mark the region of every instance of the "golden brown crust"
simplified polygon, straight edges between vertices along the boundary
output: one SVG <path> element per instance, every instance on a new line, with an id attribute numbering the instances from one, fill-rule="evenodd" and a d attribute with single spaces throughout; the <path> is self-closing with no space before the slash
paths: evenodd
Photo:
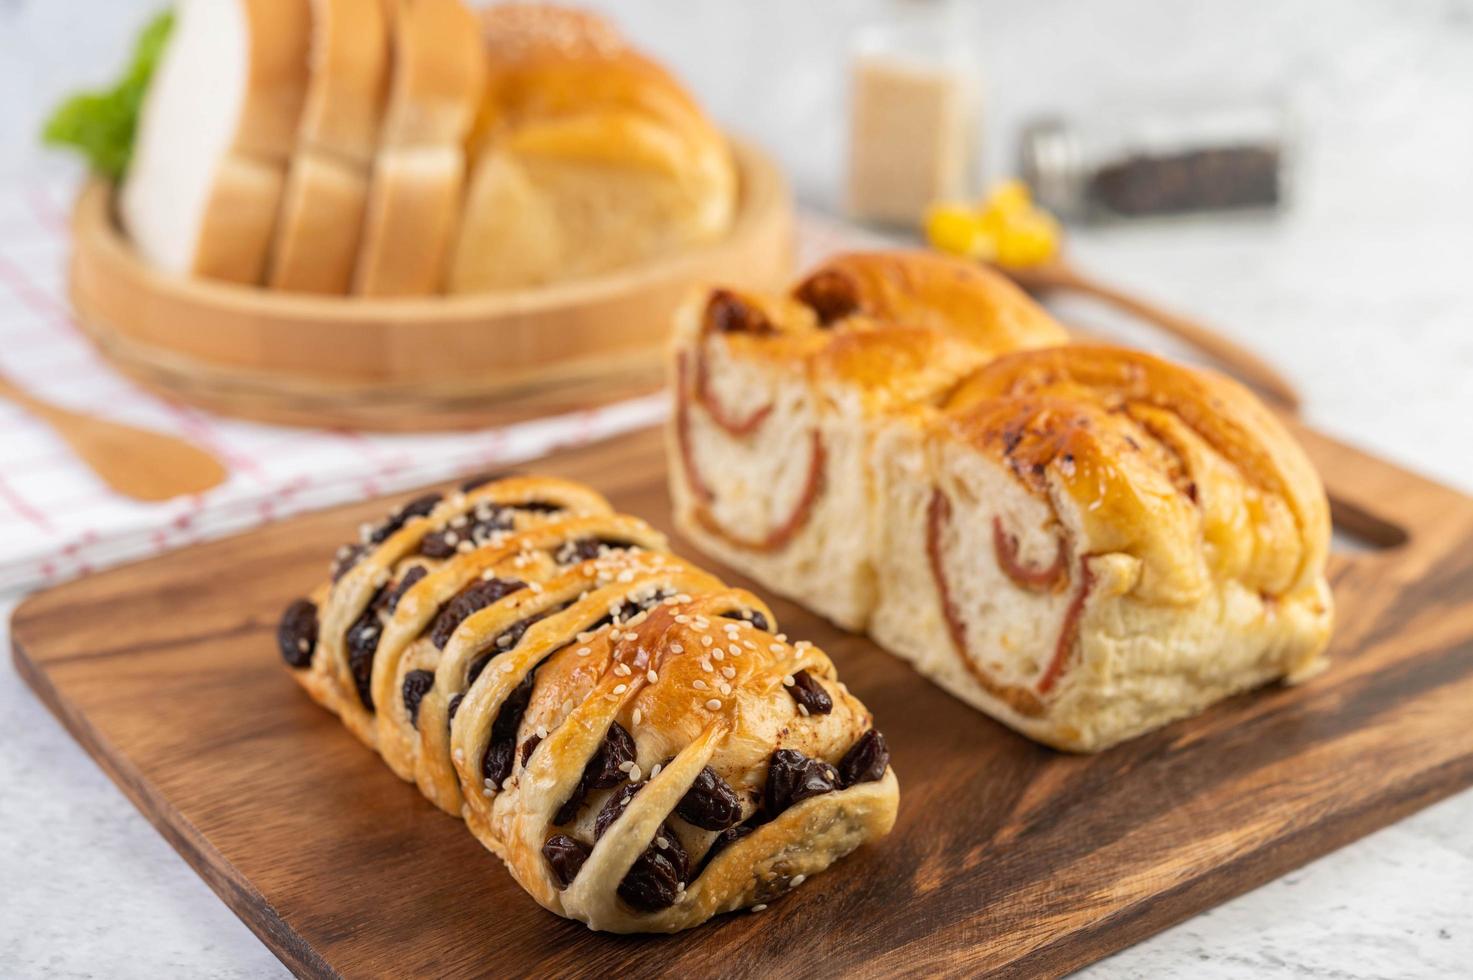
<path id="1" fill-rule="evenodd" d="M 886 252 L 840 256 L 820 266 L 783 297 L 744 296 L 720 288 L 692 301 L 677 318 L 670 470 L 679 526 L 703 546 L 849 628 L 864 629 L 962 698 L 1035 738 L 1070 749 L 1096 750 L 1271 679 L 1304 677 L 1321 662 L 1332 618 L 1325 569 L 1330 519 L 1324 491 L 1306 456 L 1266 407 L 1234 382 L 1128 350 L 1064 344 L 1064 332 L 1024 295 L 983 268 L 941 256 Z M 750 534 L 751 524 L 783 518 L 807 461 L 810 431 L 827 455 L 781 535 Z"/>
<path id="2" fill-rule="evenodd" d="M 448 256 L 460 217 L 466 167 L 464 141 L 471 126 L 484 77 L 484 52 L 477 35 L 475 14 L 460 0 L 391 0 L 392 76 L 364 220 L 362 244 L 354 272 L 353 292 L 371 296 L 412 296 L 438 293 L 444 284 Z"/>
<path id="3" fill-rule="evenodd" d="M 601 930 L 677 932 L 720 913 L 772 900 L 893 826 L 898 786 L 868 712 L 837 680 L 834 666 L 820 650 L 776 633 L 773 612 L 755 596 L 722 583 L 665 551 L 663 537 L 637 519 L 612 514 L 598 494 L 561 480 L 512 477 L 442 496 L 426 495 L 362 531 L 362 542 L 340 555 L 336 580 L 311 594 L 315 642 L 283 620 L 283 651 L 298 682 L 442 809 L 460 817 L 540 904 Z M 778 749 L 816 769 L 832 788 L 815 796 L 783 795 Z M 554 837 L 582 855 L 578 866 L 555 864 L 546 847 Z M 715 811 L 687 800 L 697 779 L 719 791 Z M 622 765 L 594 764 L 596 754 L 623 752 Z M 603 813 L 616 794 L 626 807 Z"/>
<path id="4" fill-rule="evenodd" d="M 1068 339 L 1062 328 L 1040 307 L 1008 279 L 980 265 L 925 251 L 844 253 L 821 264 L 794 288 L 794 296 L 831 323 L 852 317 L 864 317 L 887 324 L 935 328 L 989 354 L 1062 343 Z"/>
<path id="5" fill-rule="evenodd" d="M 728 228 L 736 207 L 736 170 L 724 138 L 683 88 L 661 67 L 628 47 L 610 26 L 594 15 L 552 7 L 513 4 L 488 7 L 482 18 L 489 66 L 484 91 L 470 139 L 471 175 L 464 216 L 450 270 L 449 290 L 461 292 L 530 285 L 603 272 L 717 236 Z"/>
<path id="6" fill-rule="evenodd" d="M 281 162 L 293 148 L 308 83 L 308 54 L 312 33 L 311 15 L 308 0 L 235 0 L 242 3 L 246 20 L 248 44 L 248 73 L 246 95 L 233 149 L 238 153 Z"/>
<path id="7" fill-rule="evenodd" d="M 1230 379 L 1176 365 L 1142 352 L 1096 346 L 1069 346 L 1002 356 L 977 371 L 953 392 L 945 407 L 955 432 L 996 456 L 1036 487 L 1050 467 L 1089 515 L 1107 515 L 1117 534 L 1165 536 L 1196 554 L 1200 538 L 1184 525 L 1201 520 L 1207 540 L 1231 537 L 1225 523 L 1240 527 L 1239 513 L 1217 515 L 1204 499 L 1227 483 L 1246 484 L 1247 494 L 1237 494 L 1248 514 L 1247 531 L 1258 541 L 1250 556 L 1225 571 L 1272 596 L 1310 587 L 1322 573 L 1329 540 L 1329 508 L 1319 476 L 1287 431 L 1257 398 Z M 1233 468 L 1226 474 L 1195 450 L 1202 444 Z"/>

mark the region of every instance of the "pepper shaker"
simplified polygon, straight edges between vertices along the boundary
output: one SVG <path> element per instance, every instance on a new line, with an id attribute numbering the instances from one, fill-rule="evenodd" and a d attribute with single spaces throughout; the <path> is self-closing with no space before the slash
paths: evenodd
<path id="1" fill-rule="evenodd" d="M 1291 137 L 1291 123 L 1285 106 L 1275 99 L 1193 106 L 1132 107 L 1099 111 L 1073 119 L 1054 117 L 1037 119 L 1025 127 L 1020 144 L 1019 171 L 1043 206 L 1065 218 L 1097 221 L 1237 210 L 1274 210 L 1288 199 Z"/>

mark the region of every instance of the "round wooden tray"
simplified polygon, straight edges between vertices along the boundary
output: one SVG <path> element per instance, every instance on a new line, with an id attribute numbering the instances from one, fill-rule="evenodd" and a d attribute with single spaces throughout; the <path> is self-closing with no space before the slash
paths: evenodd
<path id="1" fill-rule="evenodd" d="M 74 210 L 70 294 L 79 322 L 107 360 L 140 383 L 168 397 L 216 412 L 276 423 L 408 431 L 482 426 L 596 405 L 658 388 L 671 313 L 695 283 L 715 280 L 754 290 L 779 288 L 792 273 L 793 223 L 789 189 L 773 162 L 750 146 L 733 142 L 742 184 L 738 213 L 730 234 L 721 241 L 607 276 L 532 289 L 464 296 L 388 300 L 309 296 L 171 276 L 151 268 L 132 248 L 114 220 L 111 185 L 97 181 L 85 188 Z"/>

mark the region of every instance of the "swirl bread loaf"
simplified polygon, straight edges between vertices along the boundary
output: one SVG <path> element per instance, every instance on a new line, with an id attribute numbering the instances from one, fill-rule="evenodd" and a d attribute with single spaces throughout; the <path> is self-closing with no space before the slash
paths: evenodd
<path id="1" fill-rule="evenodd" d="M 674 356 L 677 403 L 669 433 L 676 520 L 702 547 L 850 629 L 863 630 L 960 698 L 1035 739 L 1069 750 L 1095 751 L 1193 712 L 1232 693 L 1279 678 L 1300 679 L 1320 667 L 1332 620 L 1325 570 L 1329 509 L 1318 477 L 1297 444 L 1257 400 L 1234 382 L 1124 349 L 1068 345 L 1061 329 L 1012 285 L 976 266 L 928 254 L 842 255 L 815 271 L 785 297 L 748 297 L 717 289 L 693 302 L 679 315 Z"/>
<path id="2" fill-rule="evenodd" d="M 466 824 L 542 906 L 600 930 L 673 932 L 776 897 L 893 826 L 898 792 L 885 741 L 819 649 L 776 633 L 773 612 L 753 595 L 725 585 L 666 551 L 663 536 L 637 519 L 614 514 L 602 497 L 579 485 L 549 478 L 512 477 L 472 481 L 449 495 L 432 494 L 410 501 L 339 552 L 330 582 L 289 606 L 278 629 L 281 653 L 300 684 L 427 798 Z"/>

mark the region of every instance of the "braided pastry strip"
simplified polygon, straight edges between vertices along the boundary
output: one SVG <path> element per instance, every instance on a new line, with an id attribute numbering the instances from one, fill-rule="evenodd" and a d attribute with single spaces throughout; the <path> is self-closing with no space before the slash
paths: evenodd
<path id="1" fill-rule="evenodd" d="M 280 651 L 298 682 L 437 806 L 459 817 L 542 906 L 599 930 L 677 932 L 725 911 L 762 906 L 894 826 L 898 791 L 884 739 L 820 650 L 776 633 L 773 612 L 759 600 L 668 554 L 663 536 L 637 519 L 614 514 L 602 498 L 579 485 L 551 479 L 516 477 L 470 483 L 454 494 L 411 500 L 338 556 L 334 579 L 288 607 L 279 630 Z"/>

